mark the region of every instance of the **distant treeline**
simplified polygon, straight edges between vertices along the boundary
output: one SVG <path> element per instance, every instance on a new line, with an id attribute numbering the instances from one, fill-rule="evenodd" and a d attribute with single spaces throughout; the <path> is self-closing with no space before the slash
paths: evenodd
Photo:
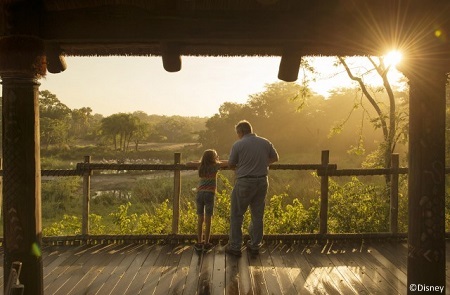
<path id="1" fill-rule="evenodd" d="M 122 152 L 138 151 L 144 143 L 165 142 L 181 143 L 186 142 L 197 142 L 202 144 L 201 149 L 214 148 L 223 156 L 227 155 L 232 144 L 237 139 L 234 129 L 235 124 L 240 120 L 245 119 L 251 122 L 256 133 L 271 140 L 279 151 L 283 162 L 294 162 L 307 161 L 308 156 L 313 153 L 319 155 L 321 150 L 332 150 L 332 155 L 346 155 L 350 152 L 362 159 L 375 150 L 382 142 L 382 134 L 377 128 L 375 117 L 370 107 L 365 108 L 361 94 L 357 89 L 336 89 L 329 98 L 305 92 L 305 88 L 295 83 L 278 82 L 266 85 L 265 91 L 250 95 L 246 103 L 241 104 L 228 102 L 223 103 L 216 114 L 210 118 L 155 115 L 150 115 L 140 111 L 129 113 L 119 113 L 105 117 L 99 114 L 93 114 L 91 108 L 70 109 L 58 99 L 56 95 L 47 90 L 39 91 L 41 144 L 44 151 L 51 148 L 68 149 L 77 145 L 91 145 Z M 304 154 L 306 159 L 288 159 L 291 154 Z M 380 106 L 386 98 L 380 92 L 379 102 Z M 398 92 L 396 97 L 406 97 L 404 93 Z"/>

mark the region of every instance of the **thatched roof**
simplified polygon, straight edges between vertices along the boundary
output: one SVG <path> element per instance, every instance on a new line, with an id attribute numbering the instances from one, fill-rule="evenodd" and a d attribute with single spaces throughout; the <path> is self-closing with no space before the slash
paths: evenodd
<path id="1" fill-rule="evenodd" d="M 164 50 L 175 51 L 182 55 L 211 56 L 281 55 L 288 50 L 301 55 L 377 55 L 393 45 L 409 46 L 413 43 L 436 39 L 434 30 L 450 33 L 450 0 L 444 0 L 2 0 L 5 20 L 1 35 L 18 34 L 33 35 L 59 47 L 67 55 L 81 56 L 136 55 L 162 55 Z M 435 43 L 449 54 L 449 39 L 445 42 Z"/>

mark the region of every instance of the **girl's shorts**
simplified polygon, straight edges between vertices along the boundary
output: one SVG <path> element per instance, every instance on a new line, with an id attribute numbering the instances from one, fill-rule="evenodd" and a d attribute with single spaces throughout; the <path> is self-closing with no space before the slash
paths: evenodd
<path id="1" fill-rule="evenodd" d="M 200 192 L 197 192 L 196 202 L 197 206 L 197 214 L 200 215 L 206 215 L 211 216 L 213 215 L 214 201 L 214 192 L 202 191 L 198 191 Z"/>

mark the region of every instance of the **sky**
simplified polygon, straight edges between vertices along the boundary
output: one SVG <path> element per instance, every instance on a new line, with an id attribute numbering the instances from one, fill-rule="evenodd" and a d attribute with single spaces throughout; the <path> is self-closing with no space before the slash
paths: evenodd
<path id="1" fill-rule="evenodd" d="M 245 103 L 252 94 L 263 92 L 266 84 L 273 83 L 279 81 L 277 77 L 280 57 L 192 57 L 182 56 L 182 70 L 175 73 L 166 72 L 163 67 L 161 57 L 65 57 L 67 68 L 64 72 L 56 74 L 47 73 L 46 77 L 39 80 L 41 84 L 39 90 L 47 90 L 56 95 L 60 101 L 72 109 L 89 107 L 96 113 L 106 116 L 119 112 L 130 113 L 136 111 L 142 111 L 148 114 L 209 117 L 217 113 L 220 106 L 225 102 Z M 327 96 L 330 90 L 337 87 L 350 86 L 350 81 L 345 73 L 334 75 L 338 70 L 332 66 L 334 58 L 318 58 L 314 65 L 320 76 L 316 83 L 311 84 L 315 92 Z"/>

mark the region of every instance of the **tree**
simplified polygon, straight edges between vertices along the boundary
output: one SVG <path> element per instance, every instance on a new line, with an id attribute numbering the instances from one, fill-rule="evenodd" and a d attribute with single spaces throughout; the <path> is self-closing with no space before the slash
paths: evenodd
<path id="1" fill-rule="evenodd" d="M 40 123 L 41 142 L 43 143 L 47 150 L 51 144 L 57 144 L 62 145 L 68 142 L 68 133 L 71 117 L 70 118 L 71 110 L 66 105 L 60 102 L 56 95 L 47 90 L 39 91 L 39 101 Z"/>
<path id="2" fill-rule="evenodd" d="M 138 146 L 143 140 L 147 139 L 150 134 L 151 130 L 151 127 L 149 123 L 143 122 L 139 122 L 137 125 L 137 129 L 134 135 L 133 140 L 135 144 L 135 151 L 138 151 Z"/>
<path id="3" fill-rule="evenodd" d="M 178 116 L 171 116 L 160 122 L 155 125 L 155 130 L 159 134 L 161 138 L 165 138 L 165 141 L 170 142 L 176 142 L 180 143 L 185 142 L 192 142 L 194 133 L 189 119 Z"/>
<path id="4" fill-rule="evenodd" d="M 376 113 L 376 117 L 371 119 L 373 126 L 377 129 L 382 129 L 383 141 L 378 152 L 381 154 L 379 157 L 375 156 L 371 166 L 375 166 L 389 168 L 391 165 L 391 155 L 395 150 L 397 144 L 401 141 L 406 142 L 407 138 L 407 121 L 408 117 L 407 104 L 406 96 L 396 96 L 387 76 L 391 65 L 386 65 L 384 61 L 384 57 L 378 57 L 378 63 L 371 57 L 367 57 L 373 68 L 382 80 L 383 88 L 378 88 L 374 91 L 370 91 L 370 86 L 364 82 L 364 76 L 372 71 L 366 71 L 358 76 L 353 73 L 349 65 L 344 57 L 338 57 L 339 62 L 344 66 L 346 72 L 350 79 L 357 82 L 364 96 L 370 104 Z M 387 103 L 376 99 L 375 94 L 383 91 L 388 97 Z M 387 177 L 387 183 L 389 178 Z"/>
<path id="5" fill-rule="evenodd" d="M 295 83 L 278 82 L 266 85 L 265 91 L 251 95 L 245 104 L 226 102 L 221 105 L 218 112 L 206 122 L 206 130 L 200 132 L 200 141 L 204 148 L 215 148 L 220 153 L 228 153 L 232 144 L 237 138 L 233 131 L 236 123 L 241 120 L 245 119 L 250 121 L 258 135 L 269 138 L 281 153 L 301 151 L 303 153 L 319 148 L 318 142 L 324 142 L 318 138 L 324 134 L 317 132 L 325 121 L 326 117 L 320 110 L 324 101 L 323 97 L 315 96 L 310 97 L 307 101 L 302 99 L 304 87 Z"/>
<path id="6" fill-rule="evenodd" d="M 92 117 L 92 109 L 89 107 L 83 107 L 83 108 L 71 110 L 73 111 L 71 112 L 72 122 L 70 132 L 70 136 L 76 139 L 78 139 L 86 135 L 91 126 L 90 125 Z"/>
<path id="7" fill-rule="evenodd" d="M 199 132 L 199 141 L 205 149 L 209 148 L 213 148 L 217 150 L 219 154 L 229 153 L 231 145 L 237 138 L 235 133 L 233 132 L 235 124 L 240 120 L 245 119 L 252 121 L 254 114 L 248 105 L 228 102 L 224 102 L 219 108 L 219 112 L 207 120 L 205 124 L 206 129 Z"/>
<path id="8" fill-rule="evenodd" d="M 107 137 L 111 138 L 114 145 L 114 149 L 126 152 L 128 150 L 129 144 L 134 134 L 138 129 L 139 119 L 131 114 L 119 113 L 105 118 L 101 120 L 101 126 L 102 134 Z"/>

